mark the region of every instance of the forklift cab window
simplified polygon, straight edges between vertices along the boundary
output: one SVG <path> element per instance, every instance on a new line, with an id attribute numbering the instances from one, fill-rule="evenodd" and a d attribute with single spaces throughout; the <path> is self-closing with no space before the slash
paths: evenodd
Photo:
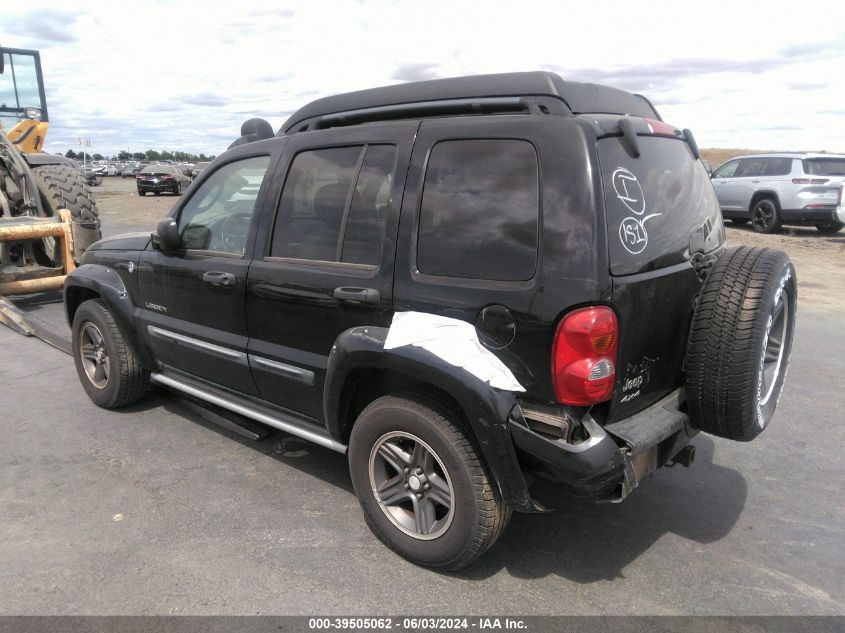
<path id="1" fill-rule="evenodd" d="M 40 71 L 35 54 L 27 52 L 11 52 L 5 49 L 2 53 L 3 61 L 3 72 L 0 76 L 0 121 L 7 130 L 26 117 L 26 109 L 36 108 L 42 111 L 42 120 L 46 120 L 46 110 L 39 81 Z"/>

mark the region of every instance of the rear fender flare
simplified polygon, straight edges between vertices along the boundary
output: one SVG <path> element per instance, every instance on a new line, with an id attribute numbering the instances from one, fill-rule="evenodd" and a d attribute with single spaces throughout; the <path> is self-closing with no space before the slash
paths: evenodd
<path id="1" fill-rule="evenodd" d="M 75 311 L 80 303 L 78 296 L 80 290 L 94 292 L 105 304 L 115 321 L 126 342 L 144 367 L 150 369 L 156 366 L 134 325 L 136 310 L 129 293 L 117 272 L 105 266 L 94 264 L 84 264 L 73 271 L 67 278 L 64 285 L 64 300 L 65 312 L 68 323 L 72 328 Z"/>
<path id="2" fill-rule="evenodd" d="M 543 512 L 543 508 L 532 499 L 514 448 L 508 424 L 511 413 L 518 404 L 513 393 L 496 389 L 463 369 L 448 363 L 429 351 L 412 345 L 383 350 L 389 328 L 361 326 L 346 330 L 338 336 L 334 343 L 328 359 L 323 400 L 324 415 L 329 432 L 337 441 L 342 441 L 341 397 L 345 383 L 354 370 L 363 368 L 388 370 L 406 375 L 437 387 L 454 397 L 463 411 L 484 459 L 498 487 L 504 501 L 515 510 L 525 512 Z"/>

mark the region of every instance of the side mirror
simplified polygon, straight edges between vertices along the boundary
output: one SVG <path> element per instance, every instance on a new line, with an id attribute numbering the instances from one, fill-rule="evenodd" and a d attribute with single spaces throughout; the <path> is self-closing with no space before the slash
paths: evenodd
<path id="1" fill-rule="evenodd" d="M 153 247 L 159 250 L 164 251 L 175 250 L 181 245 L 181 239 L 179 233 L 178 225 L 175 219 L 171 218 L 165 218 L 158 223 L 157 229 L 151 236 Z"/>

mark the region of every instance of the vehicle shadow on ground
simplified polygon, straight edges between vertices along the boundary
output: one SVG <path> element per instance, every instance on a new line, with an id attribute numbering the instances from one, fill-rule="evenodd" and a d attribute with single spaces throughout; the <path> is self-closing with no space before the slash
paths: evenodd
<path id="1" fill-rule="evenodd" d="M 744 508 L 747 496 L 747 482 L 738 471 L 713 463 L 714 443 L 711 438 L 699 435 L 694 441 L 697 451 L 695 464 L 689 470 L 679 466 L 658 470 L 621 504 L 599 503 L 562 496 L 552 483 L 541 481 L 532 486 L 532 494 L 548 507 L 556 507 L 556 512 L 545 515 L 514 514 L 511 524 L 497 545 L 473 566 L 457 575 L 464 578 L 478 580 L 492 576 L 504 568 L 513 576 L 528 579 L 556 575 L 581 583 L 624 578 L 624 568 L 650 548 L 655 542 L 668 532 L 704 545 L 725 538 L 736 524 Z"/>
<path id="2" fill-rule="evenodd" d="M 556 511 L 543 515 L 514 514 L 510 526 L 497 544 L 471 567 L 452 576 L 469 580 L 484 580 L 505 569 L 514 577 L 530 579 L 556 575 L 581 583 L 624 578 L 624 568 L 649 549 L 655 542 L 668 532 L 703 545 L 725 538 L 738 521 L 746 502 L 748 487 L 745 479 L 738 471 L 713 463 L 715 444 L 711 438 L 700 435 L 695 438 L 696 460 L 691 469 L 677 466 L 656 471 L 621 504 L 601 503 L 564 496 L 554 483 L 539 480 L 531 486 L 532 493 L 542 504 Z M 162 394 L 158 402 L 167 410 L 319 479 L 354 496 L 346 457 L 274 429 L 259 441 L 250 440 L 219 426 L 188 407 L 177 397 Z"/>
<path id="3" fill-rule="evenodd" d="M 165 391 L 159 391 L 156 398 L 147 398 L 138 405 L 150 400 L 155 400 L 154 406 L 161 406 L 168 412 L 186 419 L 298 470 L 319 479 L 354 496 L 354 490 L 349 475 L 347 458 L 341 454 L 270 427 L 262 427 L 267 431 L 267 435 L 258 440 L 248 439 L 209 420 L 188 405 L 177 394 L 169 394 Z M 262 428 L 261 424 L 256 423 L 255 427 Z"/>

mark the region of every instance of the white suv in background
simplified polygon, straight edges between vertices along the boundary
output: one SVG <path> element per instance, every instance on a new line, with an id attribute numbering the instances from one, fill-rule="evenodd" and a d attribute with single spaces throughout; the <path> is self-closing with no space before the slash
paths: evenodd
<path id="1" fill-rule="evenodd" d="M 799 225 L 814 225 L 822 233 L 831 234 L 840 231 L 845 225 L 845 208 L 843 204 L 843 184 L 845 180 L 845 155 L 821 153 L 771 153 L 738 157 L 727 161 L 713 172 L 711 178 L 724 217 L 742 225 L 750 220 L 754 229 L 762 233 L 778 232 L 782 224 Z"/>

